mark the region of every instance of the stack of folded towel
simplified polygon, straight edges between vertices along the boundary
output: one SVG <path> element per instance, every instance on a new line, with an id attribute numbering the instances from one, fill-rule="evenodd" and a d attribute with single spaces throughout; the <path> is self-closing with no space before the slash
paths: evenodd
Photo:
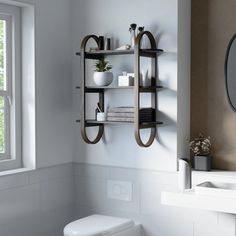
<path id="1" fill-rule="evenodd" d="M 134 111 L 135 111 L 134 107 L 111 107 L 113 108 L 109 108 L 107 114 L 107 119 L 108 121 L 121 122 L 134 122 Z M 155 110 L 152 108 L 143 108 L 139 110 L 140 114 L 140 122 L 149 122 L 154 121 L 155 114 Z"/>

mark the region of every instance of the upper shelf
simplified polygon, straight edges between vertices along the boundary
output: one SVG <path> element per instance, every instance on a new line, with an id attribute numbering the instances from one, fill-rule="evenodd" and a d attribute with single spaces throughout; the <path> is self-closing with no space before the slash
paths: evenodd
<path id="1" fill-rule="evenodd" d="M 134 49 L 130 49 L 128 50 L 101 50 L 90 52 L 85 52 L 85 58 L 90 59 L 100 59 L 100 58 L 105 56 L 120 55 L 128 55 L 136 53 Z M 163 53 L 163 50 L 161 49 L 140 49 L 140 55 L 146 57 L 155 57 Z M 76 55 L 80 56 L 81 53 L 79 52 L 77 52 Z"/>

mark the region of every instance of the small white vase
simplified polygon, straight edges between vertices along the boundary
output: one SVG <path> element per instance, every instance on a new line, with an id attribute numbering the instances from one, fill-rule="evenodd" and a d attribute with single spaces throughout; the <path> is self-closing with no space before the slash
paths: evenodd
<path id="1" fill-rule="evenodd" d="M 147 87 L 151 85 L 150 81 L 151 83 L 151 81 L 148 77 L 148 70 L 146 69 L 142 69 L 141 78 L 142 78 L 141 83 L 141 84 L 143 87 Z"/>
<path id="2" fill-rule="evenodd" d="M 94 81 L 96 85 L 101 86 L 107 86 L 111 84 L 113 79 L 113 73 L 111 72 L 105 71 L 107 72 L 94 72 Z"/>

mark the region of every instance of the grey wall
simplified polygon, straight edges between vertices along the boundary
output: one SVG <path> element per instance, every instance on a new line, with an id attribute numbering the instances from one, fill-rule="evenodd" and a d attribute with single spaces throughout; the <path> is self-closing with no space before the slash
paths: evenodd
<path id="1" fill-rule="evenodd" d="M 78 146 L 75 173 L 76 195 L 76 219 L 95 213 L 131 218 L 141 223 L 143 227 L 143 236 L 207 236 L 211 235 L 218 236 L 235 236 L 235 216 L 204 211 L 163 206 L 160 201 L 161 192 L 166 190 L 173 191 L 177 190 L 177 172 L 166 172 L 176 170 L 177 157 L 188 157 L 187 148 L 187 140 L 189 136 L 190 92 L 189 83 L 190 63 L 190 1 L 181 0 L 157 1 L 128 1 L 89 0 L 85 1 L 73 0 L 73 45 L 74 51 L 79 50 L 79 44 L 83 36 L 92 33 L 105 35 L 120 39 L 120 44 L 127 43 L 129 39 L 127 28 L 130 23 L 135 22 L 142 24 L 159 36 L 159 46 L 167 51 L 159 60 L 160 79 L 166 89 L 158 94 L 160 115 L 165 123 L 163 127 L 158 129 L 159 133 L 158 139 L 150 149 L 139 148 L 135 143 L 132 127 L 105 127 L 105 138 L 98 145 L 87 145 L 81 140 Z M 107 184 L 109 180 L 127 181 L 133 184 L 133 196 L 130 202 L 111 199 L 107 196 L 108 188 Z M 112 94 L 108 92 L 106 95 L 111 103 L 125 105 L 132 100 L 132 95 L 122 93 Z M 79 58 L 74 56 L 73 67 L 74 84 L 79 85 Z M 114 60 L 117 66 L 114 71 L 116 73 L 126 65 L 130 69 L 132 64 L 125 58 Z M 75 110 L 75 119 L 79 116 L 79 94 L 75 94 L 74 104 L 78 111 Z M 77 128 L 79 140 L 80 138 L 79 127 Z M 90 81 L 92 85 L 92 74 L 90 74 Z"/>
<path id="2" fill-rule="evenodd" d="M 43 168 L 33 171 L 0 177 L 0 236 L 62 236 L 64 226 L 70 222 L 81 217 L 96 213 L 131 218 L 143 224 L 143 236 L 207 236 L 211 235 L 218 236 L 235 236 L 235 216 L 224 214 L 205 211 L 172 207 L 161 205 L 160 200 L 161 191 L 177 190 L 177 173 L 150 171 L 144 171 L 127 168 L 122 168 L 81 164 L 64 164 L 51 167 Z M 107 198 L 107 180 L 114 180 L 127 181 L 133 184 L 133 196 L 132 201 L 126 202 Z"/>
<path id="3" fill-rule="evenodd" d="M 72 69 L 71 56 L 72 52 L 71 41 L 71 6 L 70 1 L 58 0 L 18 0 L 20 1 L 3 0 L 3 2 L 12 3 L 27 3 L 35 5 L 35 49 L 36 53 L 35 60 L 35 77 L 36 123 L 36 161 L 37 167 L 43 167 L 58 164 L 71 162 L 75 154 L 74 152 L 72 118 L 73 109 L 72 102 Z"/>
<path id="4" fill-rule="evenodd" d="M 102 0 L 98 1 L 92 0 L 72 0 L 73 8 L 73 51 L 79 51 L 82 38 L 88 34 L 106 35 L 113 38 L 115 42 L 114 47 L 129 43 L 129 32 L 128 30 L 130 23 L 136 22 L 139 25 L 144 25 L 146 30 L 150 30 L 153 33 L 157 40 L 159 48 L 163 48 L 165 52 L 159 59 L 159 71 L 160 83 L 166 88 L 158 93 L 159 119 L 165 122 L 162 127 L 157 128 L 158 134 L 152 146 L 147 149 L 139 147 L 136 143 L 134 137 L 134 130 L 132 126 L 109 126 L 105 127 L 105 135 L 101 142 L 96 145 L 85 145 L 81 139 L 79 126 L 77 126 L 78 135 L 77 139 L 81 141 L 77 151 L 78 155 L 76 161 L 94 164 L 156 170 L 166 170 L 171 171 L 176 170 L 177 158 L 177 154 L 181 156 L 187 155 L 186 146 L 186 138 L 188 138 L 189 125 L 187 116 L 189 109 L 189 104 L 179 99 L 185 95 L 184 99 L 188 101 L 189 93 L 182 90 L 177 90 L 184 84 L 184 90 L 188 89 L 189 81 L 188 72 L 189 64 L 182 58 L 189 58 L 190 48 L 189 49 L 190 26 L 189 22 L 183 27 L 179 28 L 179 22 L 183 22 L 190 18 L 190 5 L 185 1 L 170 0 L 166 1 L 158 0 L 152 0 L 148 1 L 141 0 L 137 1 L 133 0 L 129 1 Z M 106 92 L 106 97 L 108 102 L 106 104 L 111 106 L 124 105 L 133 105 L 133 94 L 130 90 L 129 91 Z M 133 71 L 132 62 L 132 57 L 125 56 L 120 58 L 108 58 L 113 65 L 113 70 L 115 77 L 124 70 Z M 74 85 L 80 85 L 79 70 L 80 57 L 74 57 L 73 62 L 73 68 Z M 75 119 L 79 117 L 79 91 L 75 95 Z M 179 143 L 183 147 L 177 147 L 177 130 L 180 130 Z M 147 105 L 150 97 L 144 95 L 143 103 Z M 91 114 L 93 114 L 95 108 L 90 101 Z M 88 83 L 93 84 L 91 72 L 88 77 L 90 79 Z M 144 131 L 144 137 L 148 135 L 150 131 Z M 178 14 L 179 6 L 181 10 L 181 15 Z M 90 72 L 93 69 L 91 64 Z M 180 21 L 177 17 L 182 17 Z M 182 43 L 187 41 L 187 45 Z M 182 55 L 178 50 L 182 50 Z M 177 107 L 180 102 L 181 106 Z M 184 124 L 184 130 L 182 124 Z"/>
<path id="5" fill-rule="evenodd" d="M 14 175 L 2 176 L 0 178 L 0 236 L 63 236 L 63 227 L 74 219 L 74 188 L 73 167 L 71 163 L 57 166 L 46 168 Z"/>
<path id="6" fill-rule="evenodd" d="M 83 164 L 75 164 L 76 194 L 77 218 L 97 213 L 123 217 L 131 218 L 142 224 L 143 232 L 142 236 L 207 236 L 211 235 L 218 236 L 235 236 L 236 230 L 236 220 L 234 215 L 183 208 L 161 205 L 161 191 L 175 191 L 178 187 L 177 183 L 178 178 L 177 173 L 139 170 L 128 168 L 122 168 Z M 107 198 L 107 180 L 114 180 L 130 182 L 133 186 L 133 197 L 131 202 L 126 202 Z M 209 175 L 197 174 L 193 181 L 197 181 L 197 176 L 199 175 L 203 182 Z"/>
<path id="7" fill-rule="evenodd" d="M 71 57 L 72 52 L 71 47 L 71 6 L 70 1 L 60 0 L 31 0 L 35 2 L 36 20 L 35 26 L 36 32 L 36 145 L 37 167 L 41 167 L 58 164 L 70 162 L 74 155 L 74 144 L 72 124 L 72 102 Z"/>
<path id="8" fill-rule="evenodd" d="M 192 71 L 191 76 L 192 80 L 191 93 L 191 137 L 197 136 L 200 131 L 212 137 L 213 144 L 212 157 L 214 169 L 236 170 L 236 163 L 235 158 L 236 152 L 235 131 L 236 118 L 234 110 L 232 109 L 228 100 L 225 85 L 224 66 L 226 50 L 231 37 L 235 34 L 236 18 L 234 11 L 236 7 L 236 1 L 230 0 L 225 4 L 219 0 L 210 1 L 198 0 L 192 0 L 192 7 Z"/>
<path id="9" fill-rule="evenodd" d="M 52 166 L 64 163 L 71 163 L 75 153 L 75 149 L 72 122 L 73 124 L 72 85 L 72 72 L 71 21 L 71 6 L 70 1 L 60 0 L 19 0 L 20 3 L 25 2 L 35 5 L 35 18 L 36 74 L 35 80 L 36 88 L 36 156 L 37 168 Z M 64 225 L 72 220 L 74 205 L 72 164 L 48 168 L 19 174 L 4 176 L 0 176 L 0 236 L 61 236 Z M 9 3 L 14 3 L 14 1 L 3 1 Z"/>
<path id="10" fill-rule="evenodd" d="M 150 171 L 144 171 L 127 168 L 122 168 L 81 164 L 64 164 L 51 167 L 44 168 L 33 171 L 0 177 L 0 236 L 62 236 L 64 226 L 70 222 L 81 217 L 96 213 L 131 218 L 143 224 L 143 236 L 207 236 L 211 235 L 218 236 L 235 236 L 235 216 L 224 214 L 205 211 L 172 207 L 161 205 L 160 200 L 161 191 L 177 190 L 177 173 Z M 125 202 L 117 200 L 112 200 L 107 197 L 107 180 L 114 180 L 127 181 L 133 183 L 133 197 L 131 202 Z"/>
<path id="11" fill-rule="evenodd" d="M 60 0 L 21 0 L 17 1 L 7 0 L 1 0 L 0 2 L 11 4 L 16 4 L 20 5 L 23 3 L 32 4 L 35 8 L 35 29 L 31 28 L 29 29 L 35 32 L 35 111 L 36 141 L 36 167 L 42 167 L 71 162 L 75 154 L 73 128 L 73 114 L 72 83 L 72 52 L 71 3 L 70 1 Z M 23 71 L 23 75 L 31 73 L 31 65 L 29 65 L 29 73 Z M 34 122 L 27 125 L 32 126 Z"/>
<path id="12" fill-rule="evenodd" d="M 177 153 L 182 154 L 176 149 L 184 149 L 184 140 L 187 135 L 188 127 L 180 126 L 179 113 L 182 120 L 184 115 L 188 114 L 187 105 L 178 109 L 179 96 L 187 92 L 187 86 L 183 90 L 177 88 L 186 83 L 187 68 L 182 67 L 186 61 L 182 59 L 190 52 L 182 45 L 178 41 L 188 37 L 187 33 L 182 36 L 178 16 L 180 3 L 184 4 L 187 2 L 174 0 L 126 1 L 102 0 L 98 1 L 92 0 L 72 0 L 72 6 L 69 1 L 57 0 L 24 0 L 35 4 L 36 8 L 36 89 L 37 163 L 38 167 L 46 167 L 35 171 L 0 178 L 0 236 L 57 236 L 62 235 L 62 229 L 69 221 L 94 213 L 106 214 L 131 218 L 143 223 L 143 236 L 194 236 L 222 235 L 235 236 L 235 216 L 200 211 L 174 208 L 161 205 L 160 198 L 161 190 L 175 190 L 177 186 L 177 172 L 159 172 L 150 170 L 176 170 Z M 151 149 L 142 149 L 137 146 L 134 140 L 133 127 L 106 127 L 106 138 L 98 145 L 90 146 L 83 143 L 80 138 L 79 126 L 72 121 L 79 117 L 79 94 L 75 91 L 72 109 L 72 93 L 71 66 L 73 62 L 73 73 L 74 85 L 79 84 L 78 70 L 79 58 L 70 56 L 79 48 L 81 38 L 88 33 L 108 34 L 112 37 L 120 39 L 120 44 L 125 43 L 129 40 L 128 25 L 134 21 L 144 25 L 160 37 L 159 46 L 168 51 L 160 60 L 160 80 L 167 88 L 158 95 L 159 101 L 160 117 L 164 119 L 165 125 L 157 130 L 161 133 Z M 107 198 L 107 180 L 120 180 L 131 182 L 133 186 L 133 197 L 131 202 L 124 202 Z M 119 103 L 121 94 L 108 94 L 114 103 Z M 85 163 L 59 165 L 54 167 L 49 166 L 72 161 L 74 156 L 75 161 Z M 125 104 L 127 100 L 132 99 L 132 95 L 122 94 Z M 183 76 L 180 81 L 178 77 L 180 67 Z M 122 63 L 118 60 L 118 70 L 122 69 Z M 124 59 L 130 69 L 130 61 Z M 177 136 L 181 144 L 177 147 Z M 74 136 L 73 130 L 77 130 L 77 136 Z"/>

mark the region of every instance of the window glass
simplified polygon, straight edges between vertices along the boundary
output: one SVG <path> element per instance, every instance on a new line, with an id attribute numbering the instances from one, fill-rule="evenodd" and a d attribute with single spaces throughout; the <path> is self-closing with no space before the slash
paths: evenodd
<path id="1" fill-rule="evenodd" d="M 2 96 L 0 96 L 0 154 L 4 154 L 5 153 L 5 149 L 6 143 L 5 145 L 6 130 L 5 125 L 6 127 L 5 120 L 5 109 L 6 111 L 5 106 L 4 97 Z"/>
<path id="2" fill-rule="evenodd" d="M 7 76 L 7 71 L 6 64 L 7 66 L 6 59 L 7 61 L 6 43 L 6 21 L 4 20 L 0 20 L 0 90 L 6 90 L 7 84 L 6 86 Z"/>

